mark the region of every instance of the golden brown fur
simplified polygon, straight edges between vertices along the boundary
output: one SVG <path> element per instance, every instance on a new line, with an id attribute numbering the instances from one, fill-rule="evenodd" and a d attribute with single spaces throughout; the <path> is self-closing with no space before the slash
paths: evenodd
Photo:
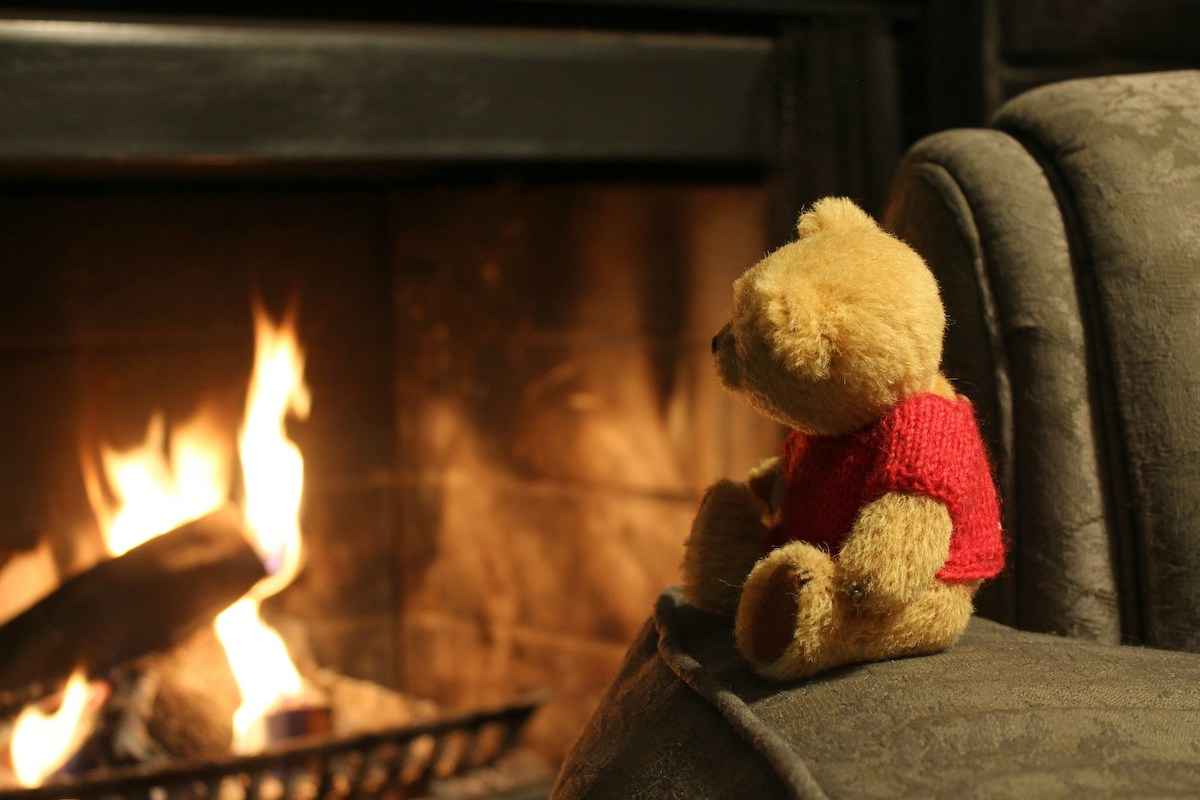
<path id="1" fill-rule="evenodd" d="M 912 494 L 888 493 L 862 509 L 837 558 L 804 543 L 793 542 L 762 556 L 762 542 L 778 511 L 784 486 L 778 460 L 766 462 L 743 482 L 722 481 L 712 487 L 701 506 L 687 544 L 683 570 L 685 594 L 696 605 L 735 616 L 736 644 L 761 674 L 774 679 L 797 679 L 840 664 L 936 652 L 954 642 L 967 624 L 978 583 L 948 585 L 934 577 L 948 557 L 951 530 L 950 515 L 938 501 Z M 876 421 L 898 402 L 918 392 L 933 391 L 953 399 L 955 391 L 939 371 L 945 317 L 934 279 L 917 253 L 879 228 L 867 214 L 844 198 L 826 198 L 800 217 L 797 240 L 768 255 L 735 282 L 733 317 L 713 342 L 719 380 L 767 416 L 811 435 L 845 435 Z"/>

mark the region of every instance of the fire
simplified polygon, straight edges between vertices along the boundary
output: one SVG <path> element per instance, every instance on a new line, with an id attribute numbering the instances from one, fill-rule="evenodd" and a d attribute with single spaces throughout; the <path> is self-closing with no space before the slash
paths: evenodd
<path id="1" fill-rule="evenodd" d="M 36 705 L 27 706 L 16 719 L 9 746 L 15 778 L 22 787 L 35 787 L 63 767 L 89 733 L 91 722 L 107 695 L 105 684 L 89 684 L 83 670 L 76 670 L 67 683 L 60 706 L 53 713 L 46 713 Z"/>
<path id="2" fill-rule="evenodd" d="M 202 408 L 192 418 L 173 429 L 168 441 L 163 415 L 157 412 L 152 416 L 142 443 L 124 452 L 103 444 L 100 451 L 101 464 L 116 501 L 110 502 L 100 487 L 94 471 L 87 472 L 87 487 L 103 531 L 107 550 L 111 556 L 118 556 L 147 540 L 217 509 L 225 500 L 230 482 L 229 465 L 215 421 L 207 409 Z"/>
<path id="3" fill-rule="evenodd" d="M 230 459 L 224 454 L 210 414 L 204 409 L 167 435 L 163 415 L 155 413 L 149 422 L 143 442 L 123 452 L 104 444 L 100 450 L 100 462 L 113 495 L 106 494 L 92 462 L 85 461 L 85 486 L 104 535 L 106 551 L 115 557 L 150 539 L 218 508 L 228 493 Z M 89 683 L 80 669 L 68 681 L 60 707 L 52 715 L 42 711 L 37 703 L 26 707 L 14 721 L 8 746 L 15 780 L 22 786 L 36 787 L 65 764 L 87 736 L 108 692 L 105 683 Z"/>
<path id="4" fill-rule="evenodd" d="M 284 428 L 288 416 L 307 417 L 311 398 L 303 378 L 304 356 L 297 340 L 294 312 L 287 314 L 277 326 L 257 304 L 255 310 L 256 352 L 238 444 L 242 472 L 244 529 L 266 566 L 269 575 L 215 620 L 215 630 L 224 648 L 242 694 L 242 704 L 234 716 L 234 751 L 251 753 L 265 745 L 265 714 L 303 698 L 306 688 L 279 635 L 259 619 L 259 604 L 292 582 L 301 565 L 300 505 L 303 488 L 303 458 Z M 103 481 L 95 470 L 85 471 L 86 486 L 111 555 L 117 556 L 147 540 L 221 507 L 231 495 L 230 442 L 223 437 L 210 412 L 202 411 L 169 433 L 161 413 L 151 418 L 143 443 L 123 452 L 106 446 L 100 451 Z M 34 707 L 24 710 L 15 725 L 10 747 L 19 780 L 35 786 L 68 759 L 89 727 L 83 720 L 91 696 L 86 681 L 73 679 L 61 708 L 50 720 Z"/>
<path id="5" fill-rule="evenodd" d="M 234 750 L 251 753 L 265 745 L 264 715 L 303 696 L 303 683 L 278 635 L 261 621 L 258 608 L 262 600 L 278 592 L 294 578 L 301 561 L 299 510 L 303 487 L 303 461 L 297 446 L 286 437 L 285 422 L 289 413 L 302 418 L 307 416 L 311 399 L 303 380 L 304 358 L 295 335 L 294 318 L 290 315 L 277 327 L 260 312 L 256 314 L 256 356 L 239 443 L 246 497 L 244 506 L 247 529 L 270 574 L 244 598 L 217 617 L 216 634 L 224 646 L 244 699 L 234 718 Z"/>
<path id="6" fill-rule="evenodd" d="M 269 713 L 305 696 L 304 683 L 294 665 L 280 636 L 259 618 L 259 602 L 251 598 L 243 598 L 218 616 L 215 623 L 217 636 L 225 648 L 227 657 L 244 699 L 233 717 L 234 740 L 233 749 L 240 753 L 251 753 L 262 749 L 266 743 L 265 720 Z"/>
<path id="7" fill-rule="evenodd" d="M 311 403 L 309 391 L 303 379 L 304 357 L 296 339 L 294 314 L 289 313 L 277 328 L 260 309 L 256 309 L 256 356 L 247 398 L 245 418 L 238 441 L 245 489 L 244 513 L 248 531 L 271 576 L 251 593 L 261 599 L 276 593 L 293 580 L 299 569 L 301 557 L 299 514 L 303 485 L 303 459 L 297 446 L 288 438 L 284 423 L 289 414 L 303 419 L 308 416 Z"/>

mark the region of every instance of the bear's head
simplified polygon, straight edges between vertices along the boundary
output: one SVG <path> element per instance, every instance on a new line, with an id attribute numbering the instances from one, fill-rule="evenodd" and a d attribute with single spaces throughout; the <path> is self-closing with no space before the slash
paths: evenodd
<path id="1" fill-rule="evenodd" d="M 766 256 L 735 281 L 732 319 L 712 341 L 719 378 L 725 387 L 743 396 L 762 413 L 790 427 L 815 435 L 839 435 L 852 432 L 880 418 L 901 399 L 930 389 L 938 382 L 945 318 L 936 281 L 919 254 L 880 228 L 870 216 L 846 198 L 825 198 L 800 217 L 797 227 L 799 238 Z"/>

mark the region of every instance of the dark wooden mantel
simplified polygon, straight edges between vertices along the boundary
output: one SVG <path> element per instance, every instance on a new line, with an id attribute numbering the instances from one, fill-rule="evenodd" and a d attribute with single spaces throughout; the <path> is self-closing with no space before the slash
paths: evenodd
<path id="1" fill-rule="evenodd" d="M 770 145 L 773 42 L 766 38 L 314 23 L 38 20 L 0 19 L 0 161 L 447 161 L 608 160 L 733 163 L 762 161 Z"/>

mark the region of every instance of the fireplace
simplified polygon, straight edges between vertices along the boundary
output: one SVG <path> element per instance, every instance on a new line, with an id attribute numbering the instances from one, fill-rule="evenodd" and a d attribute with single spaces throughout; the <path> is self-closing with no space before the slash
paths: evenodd
<path id="1" fill-rule="evenodd" d="M 925 67 L 935 4 L 888 2 L 837 7 L 811 2 L 783 15 L 768 2 L 734 10 L 632 12 L 618 24 L 570 8 L 518 6 L 521 27 L 468 3 L 487 28 L 439 20 L 350 22 L 11 17 L 0 22 L 0 96 L 7 98 L 0 138 L 0 373 L 6 394 L 0 465 L 0 579 L 8 615 L 102 557 L 79 460 L 104 442 L 124 447 L 141 440 L 154 414 L 177 426 L 204 403 L 233 435 L 253 357 L 251 306 L 255 297 L 275 316 L 294 303 L 312 399 L 311 417 L 287 429 L 305 455 L 305 571 L 264 610 L 285 628 L 302 626 L 317 664 L 437 703 L 449 714 L 496 706 L 535 689 L 551 697 L 525 729 L 525 742 L 551 764 L 564 753 L 607 685 L 660 588 L 675 581 L 683 541 L 702 490 L 715 476 L 742 473 L 775 447 L 780 432 L 720 392 L 710 369 L 709 339 L 727 314 L 729 283 L 785 233 L 794 207 L 834 189 L 877 202 L 896 154 L 927 124 L 938 92 L 902 72 Z"/>

